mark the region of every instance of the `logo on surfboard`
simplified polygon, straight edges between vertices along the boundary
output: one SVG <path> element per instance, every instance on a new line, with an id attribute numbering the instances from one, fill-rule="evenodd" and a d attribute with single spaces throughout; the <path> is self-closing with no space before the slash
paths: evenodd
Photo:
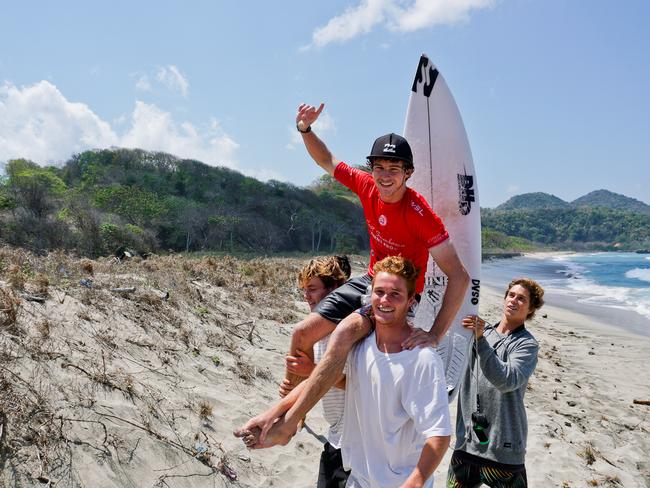
<path id="1" fill-rule="evenodd" d="M 472 279 L 471 282 L 471 302 L 474 306 L 479 304 L 480 292 L 480 287 L 481 281 L 478 279 Z"/>
<path id="2" fill-rule="evenodd" d="M 424 292 L 427 300 L 431 305 L 435 311 L 435 315 L 438 311 L 441 305 L 447 285 L 447 276 L 440 274 L 436 274 L 432 275 L 427 275 L 425 279 L 425 288 Z"/>
<path id="3" fill-rule="evenodd" d="M 467 215 L 471 212 L 472 204 L 475 200 L 474 180 L 473 175 L 469 175 L 465 174 L 457 174 L 458 181 L 459 199 L 459 210 L 462 215 Z"/>
<path id="4" fill-rule="evenodd" d="M 412 87 L 412 91 L 416 93 L 418 92 L 418 86 L 422 84 L 424 96 L 428 98 L 432 91 L 439 73 L 437 69 L 435 69 L 426 56 L 421 56 Z"/>

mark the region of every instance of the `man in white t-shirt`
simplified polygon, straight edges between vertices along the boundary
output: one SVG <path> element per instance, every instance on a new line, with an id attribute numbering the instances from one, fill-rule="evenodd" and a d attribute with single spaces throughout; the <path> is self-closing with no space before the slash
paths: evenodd
<path id="1" fill-rule="evenodd" d="M 355 346 L 348 356 L 345 374 L 336 385 L 346 389 L 344 418 L 341 445 L 344 467 L 352 470 L 346 486 L 357 488 L 416 488 L 433 486 L 433 473 L 449 445 L 451 431 L 443 367 L 440 358 L 432 348 L 403 349 L 402 344 L 412 331 L 407 322 L 408 309 L 415 296 L 415 284 L 418 272 L 411 262 L 401 257 L 390 256 L 375 264 L 372 286 L 371 304 L 356 312 L 372 325 L 373 331 Z M 260 430 L 254 420 L 235 433 L 250 448 L 265 447 L 259 443 Z M 301 384 L 272 408 L 272 412 L 282 412 L 296 401 L 305 383 Z"/>

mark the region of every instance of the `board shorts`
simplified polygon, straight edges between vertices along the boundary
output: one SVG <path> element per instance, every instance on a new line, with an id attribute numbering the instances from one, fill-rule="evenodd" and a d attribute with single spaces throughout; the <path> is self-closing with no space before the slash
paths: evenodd
<path id="1" fill-rule="evenodd" d="M 318 303 L 314 311 L 326 319 L 338 325 L 343 319 L 363 305 L 363 297 L 369 295 L 372 279 L 368 274 L 362 276 L 349 279 L 348 281 L 330 293 Z"/>
<path id="2" fill-rule="evenodd" d="M 341 450 L 334 447 L 327 441 L 321 454 L 319 471 L 317 484 L 317 488 L 344 488 L 351 471 L 344 471 Z"/>
<path id="3" fill-rule="evenodd" d="M 446 488 L 476 488 L 484 485 L 494 488 L 527 488 L 527 482 L 525 465 L 512 465 L 500 463 L 469 454 L 463 451 L 456 450 L 453 454 L 448 471 Z"/>

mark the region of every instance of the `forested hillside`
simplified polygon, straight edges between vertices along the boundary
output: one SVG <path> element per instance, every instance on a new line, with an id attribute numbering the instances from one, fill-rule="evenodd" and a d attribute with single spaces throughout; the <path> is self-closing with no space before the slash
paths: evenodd
<path id="1" fill-rule="evenodd" d="M 593 207 L 605 207 L 614 209 L 638 212 L 650 214 L 650 206 L 638 200 L 606 190 L 601 189 L 589 193 L 571 202 L 571 205 L 575 207 L 582 207 L 586 206 Z"/>
<path id="2" fill-rule="evenodd" d="M 650 247 L 650 214 L 611 209 L 603 207 L 581 207 L 575 208 L 500 210 L 482 209 L 482 228 L 497 231 L 506 235 L 521 238 L 558 249 L 574 250 L 583 249 L 637 249 Z"/>
<path id="3" fill-rule="evenodd" d="M 212 167 L 193 160 L 180 160 L 168 154 L 136 150 L 112 149 L 84 152 L 74 156 L 60 168 L 39 166 L 27 160 L 12 160 L 6 164 L 6 175 L 0 186 L 0 239 L 7 243 L 40 252 L 56 249 L 72 249 L 82 255 L 93 256 L 111 254 L 123 246 L 143 252 L 158 251 L 215 251 L 269 253 L 298 251 L 319 253 L 360 251 L 367 248 L 367 237 L 361 208 L 356 203 L 325 191 L 318 192 L 275 181 L 264 183 L 223 167 Z"/>
<path id="4" fill-rule="evenodd" d="M 6 163 L 6 174 L 0 182 L 0 242 L 26 248 L 39 253 L 59 249 L 75 251 L 78 255 L 93 257 L 112 254 L 124 248 L 145 252 L 190 251 L 245 252 L 260 254 L 290 252 L 326 253 L 366 251 L 368 240 L 362 211 L 354 194 L 326 174 L 307 189 L 276 181 L 264 183 L 226 168 L 209 166 L 195 160 L 181 160 L 168 154 L 138 150 L 110 149 L 84 152 L 74 156 L 61 167 L 42 167 L 21 158 Z M 482 209 L 483 247 L 485 251 L 522 251 L 538 249 L 650 249 L 650 213 L 642 202 L 601 189 L 569 203 L 549 194 L 533 193 L 516 196 L 495 209 Z"/>

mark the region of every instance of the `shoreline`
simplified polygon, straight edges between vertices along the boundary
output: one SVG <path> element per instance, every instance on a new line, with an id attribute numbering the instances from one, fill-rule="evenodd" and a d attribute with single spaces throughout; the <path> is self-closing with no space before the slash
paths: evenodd
<path id="1" fill-rule="evenodd" d="M 544 261 L 554 257 L 581 254 L 576 252 L 542 252 L 540 253 L 528 253 L 522 256 L 513 258 L 507 264 L 499 265 L 492 263 L 484 263 L 482 267 L 482 287 L 486 288 L 499 289 L 506 286 L 508 281 L 514 276 L 528 276 L 539 281 L 546 291 L 545 298 L 548 307 L 558 307 L 585 317 L 590 321 L 601 325 L 603 330 L 617 330 L 623 332 L 627 332 L 644 337 L 650 337 L 650 318 L 632 309 L 622 305 L 599 303 L 589 303 L 591 299 L 603 297 L 599 294 L 591 295 L 587 292 L 577 292 L 570 289 L 567 284 L 557 284 L 558 279 L 561 275 L 554 277 L 548 274 L 550 267 L 538 267 L 535 260 Z M 549 285 L 548 280 L 555 282 Z"/>

